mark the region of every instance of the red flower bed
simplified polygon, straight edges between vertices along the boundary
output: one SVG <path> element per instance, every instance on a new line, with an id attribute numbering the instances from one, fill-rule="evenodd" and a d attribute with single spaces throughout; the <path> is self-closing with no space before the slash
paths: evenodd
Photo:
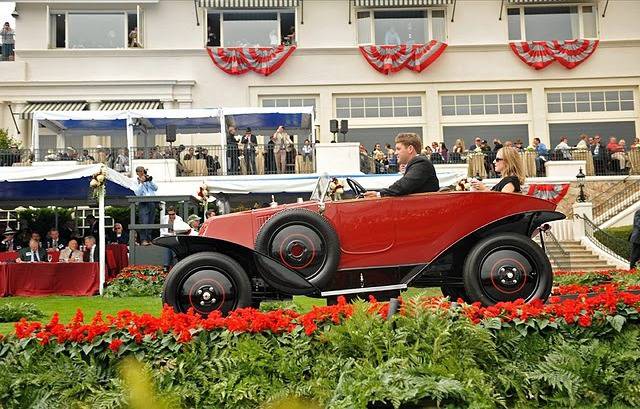
<path id="1" fill-rule="evenodd" d="M 166 335 L 172 335 L 178 343 L 189 342 L 195 334 L 205 331 L 226 330 L 236 333 L 262 333 L 283 334 L 302 328 L 307 336 L 311 336 L 322 327 L 340 324 L 352 315 L 354 307 L 341 298 L 336 306 L 316 307 L 306 314 L 299 314 L 290 310 L 281 310 L 262 312 L 251 308 L 239 309 L 224 317 L 216 312 L 205 319 L 191 311 L 185 314 L 176 313 L 166 305 L 159 318 L 148 314 L 135 314 L 129 311 L 121 311 L 115 316 L 108 315 L 105 320 L 99 311 L 89 323 L 85 323 L 80 309 L 69 324 L 61 324 L 56 313 L 48 324 L 23 320 L 15 324 L 15 336 L 19 339 L 37 339 L 42 346 L 54 342 L 61 344 L 68 343 L 91 344 L 101 337 L 108 343 L 108 349 L 117 353 L 126 342 L 140 344 L 145 339 L 153 340 Z M 604 285 L 598 288 L 598 294 L 589 297 L 580 295 L 575 299 L 562 300 L 558 297 L 551 297 L 547 304 L 537 301 L 527 304 L 521 300 L 484 307 L 477 303 L 471 305 L 454 303 L 445 298 L 424 298 L 416 299 L 402 305 L 400 311 L 402 315 L 411 315 L 416 308 L 439 310 L 447 310 L 492 329 L 498 329 L 505 326 L 527 324 L 541 330 L 546 327 L 557 328 L 558 324 L 586 327 L 609 322 L 610 318 L 623 314 L 622 322 L 612 323 L 620 326 L 628 319 L 637 319 L 640 312 L 640 295 L 616 291 L 615 286 Z M 368 312 L 386 317 L 389 303 L 380 303 L 371 297 Z"/>

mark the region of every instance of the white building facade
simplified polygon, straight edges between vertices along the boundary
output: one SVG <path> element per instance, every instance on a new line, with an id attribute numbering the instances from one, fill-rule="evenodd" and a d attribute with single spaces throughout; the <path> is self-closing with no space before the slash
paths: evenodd
<path id="1" fill-rule="evenodd" d="M 23 146 L 31 147 L 29 112 L 39 109 L 113 109 L 125 107 L 203 108 L 257 106 L 314 106 L 317 135 L 323 143 L 333 139 L 328 123 L 332 119 L 349 119 L 348 141 L 361 141 L 367 146 L 390 142 L 399 130 L 420 132 L 425 142 L 445 141 L 449 147 L 459 137 L 469 143 L 476 135 L 486 139 L 522 139 L 526 145 L 534 136 L 553 146 L 566 134 L 574 145 L 580 132 L 633 139 L 640 132 L 640 0 L 273 0 L 155 0 L 17 1 L 16 61 L 0 63 L 0 126 L 15 136 L 14 115 Z M 235 76 L 218 69 L 206 51 L 206 45 L 227 47 L 276 45 L 282 41 L 294 42 L 290 27 L 294 27 L 296 49 L 278 70 L 267 77 L 253 72 Z M 385 75 L 373 69 L 361 54 L 360 45 L 429 43 L 432 39 L 447 44 L 446 50 L 421 73 L 405 70 Z M 513 41 L 578 39 L 600 40 L 595 52 L 579 66 L 569 70 L 556 62 L 539 71 L 519 60 L 508 44 Z"/>

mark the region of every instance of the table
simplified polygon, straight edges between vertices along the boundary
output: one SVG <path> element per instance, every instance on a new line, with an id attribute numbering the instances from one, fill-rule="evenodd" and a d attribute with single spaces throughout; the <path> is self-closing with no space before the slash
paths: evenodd
<path id="1" fill-rule="evenodd" d="M 536 177 L 537 173 L 536 167 L 536 163 L 537 153 L 530 151 L 526 151 L 520 153 L 523 163 L 526 178 L 527 177 Z"/>
<path id="2" fill-rule="evenodd" d="M 480 153 L 471 153 L 467 156 L 468 166 L 468 177 L 474 177 L 478 175 L 482 178 L 486 178 L 487 174 L 485 164 L 485 155 Z"/>
<path id="3" fill-rule="evenodd" d="M 640 173 L 640 150 L 636 149 L 631 149 L 633 150 L 628 151 L 628 155 L 630 167 L 630 174 L 635 175 L 639 175 Z"/>
<path id="4" fill-rule="evenodd" d="M 123 268 L 129 265 L 128 254 L 128 246 L 124 244 L 109 244 L 106 248 L 106 255 L 107 265 L 109 273 L 109 277 L 113 277 L 119 273 Z"/>
<path id="5" fill-rule="evenodd" d="M 89 296 L 96 294 L 99 289 L 99 263 L 16 263 L 14 264 L 0 264 L 0 296 L 8 296 L 12 295 L 19 296 L 62 295 Z"/>
<path id="6" fill-rule="evenodd" d="M 595 171 L 594 166 L 593 157 L 590 151 L 581 149 L 577 149 L 572 152 L 572 160 L 586 160 L 586 169 L 583 170 L 586 176 L 591 176 L 595 175 Z"/>

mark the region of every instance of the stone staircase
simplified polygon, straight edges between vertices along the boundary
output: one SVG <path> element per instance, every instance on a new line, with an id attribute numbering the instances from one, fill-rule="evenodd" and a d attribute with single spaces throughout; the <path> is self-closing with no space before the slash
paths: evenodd
<path id="1" fill-rule="evenodd" d="M 546 251 L 551 262 L 552 267 L 554 271 L 593 271 L 614 269 L 614 266 L 603 260 L 593 253 L 578 241 L 560 241 L 561 249 L 553 245 L 547 246 Z"/>

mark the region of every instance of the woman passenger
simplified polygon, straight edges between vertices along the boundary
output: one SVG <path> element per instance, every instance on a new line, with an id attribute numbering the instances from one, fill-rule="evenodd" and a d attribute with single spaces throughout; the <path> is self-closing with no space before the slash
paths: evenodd
<path id="1" fill-rule="evenodd" d="M 494 187 L 490 189 L 480 181 L 472 179 L 472 185 L 475 191 L 495 191 L 509 193 L 521 193 L 521 187 L 525 182 L 525 178 L 524 167 L 520 156 L 518 152 L 515 148 L 507 147 L 503 147 L 496 152 L 496 157 L 494 161 L 495 171 L 500 174 L 502 178 Z"/>

